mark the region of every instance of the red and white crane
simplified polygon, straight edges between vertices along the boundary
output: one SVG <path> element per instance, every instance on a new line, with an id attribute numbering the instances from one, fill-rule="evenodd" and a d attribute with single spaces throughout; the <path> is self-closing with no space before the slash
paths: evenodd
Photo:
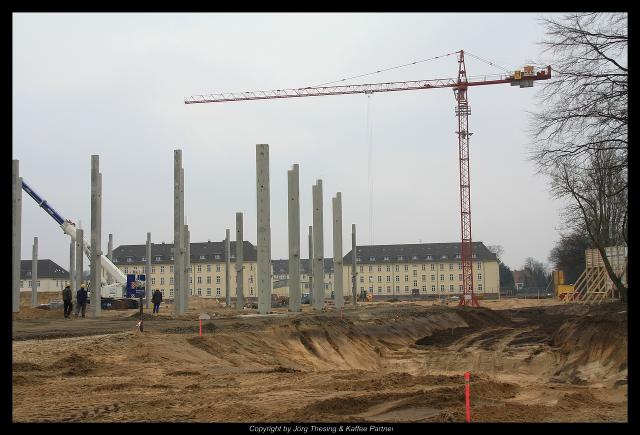
<path id="1" fill-rule="evenodd" d="M 468 118 L 470 111 L 467 95 L 468 87 L 501 84 L 508 84 L 522 88 L 533 86 L 533 81 L 551 79 L 551 66 L 534 72 L 533 66 L 524 66 L 522 70 L 517 70 L 512 73 L 474 77 L 467 76 L 464 54 L 464 49 L 452 54 L 458 54 L 458 74 L 456 78 L 365 84 L 329 86 L 318 86 L 290 89 L 194 95 L 185 99 L 184 104 L 219 103 L 241 101 L 351 94 L 370 94 L 384 92 L 446 88 L 453 89 L 456 102 L 455 111 L 458 123 L 459 167 L 461 223 L 461 257 L 463 276 L 463 289 L 459 305 L 478 306 L 473 284 L 473 251 L 471 227 L 471 207 L 469 157 L 469 139 Z"/>

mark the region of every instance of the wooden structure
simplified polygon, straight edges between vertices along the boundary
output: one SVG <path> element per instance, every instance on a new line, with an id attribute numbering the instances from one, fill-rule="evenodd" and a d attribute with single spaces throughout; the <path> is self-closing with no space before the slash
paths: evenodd
<path id="1" fill-rule="evenodd" d="M 587 249 L 585 252 L 585 269 L 573 286 L 573 291 L 563 291 L 561 299 L 565 302 L 575 301 L 580 303 L 597 304 L 621 299 L 618 289 L 608 275 L 602 258 L 598 249 Z M 613 270 L 622 280 L 625 285 L 627 281 L 627 247 L 623 246 L 605 247 L 605 252 Z"/>

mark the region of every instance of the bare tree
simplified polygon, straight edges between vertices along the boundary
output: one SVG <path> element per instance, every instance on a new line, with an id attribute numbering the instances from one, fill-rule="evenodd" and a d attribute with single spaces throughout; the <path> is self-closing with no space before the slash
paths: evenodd
<path id="1" fill-rule="evenodd" d="M 570 13 L 559 19 L 542 19 L 547 36 L 541 43 L 543 56 L 551 56 L 550 63 L 555 73 L 555 78 L 543 85 L 542 90 L 538 95 L 541 110 L 531 114 L 531 133 L 533 140 L 532 158 L 540 172 L 550 177 L 552 195 L 564 201 L 563 216 L 566 230 L 586 233 L 594 246 L 600 252 L 609 276 L 625 299 L 627 289 L 613 270 L 605 253 L 605 247 L 627 243 L 628 193 L 628 81 L 627 57 L 628 35 L 626 13 Z"/>

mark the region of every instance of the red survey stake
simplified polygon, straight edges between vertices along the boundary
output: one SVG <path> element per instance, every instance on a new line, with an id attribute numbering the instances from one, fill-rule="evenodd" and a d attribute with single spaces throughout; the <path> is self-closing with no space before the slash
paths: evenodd
<path id="1" fill-rule="evenodd" d="M 470 372 L 468 371 L 464 373 L 465 385 L 465 391 L 466 413 L 466 423 L 470 423 L 471 419 L 470 410 Z"/>

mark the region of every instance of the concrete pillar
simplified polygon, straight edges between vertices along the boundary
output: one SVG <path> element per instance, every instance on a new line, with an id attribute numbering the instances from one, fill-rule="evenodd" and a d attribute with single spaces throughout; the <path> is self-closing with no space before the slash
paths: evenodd
<path id="1" fill-rule="evenodd" d="M 151 248 L 151 233 L 147 231 L 146 252 L 146 259 L 145 282 L 145 307 L 148 309 L 150 305 L 152 291 L 151 282 L 151 255 L 152 257 Z M 111 233 L 109 241 L 110 245 L 111 245 Z M 111 251 L 111 246 L 109 248 Z"/>
<path id="2" fill-rule="evenodd" d="M 308 265 L 309 287 L 310 305 L 313 306 L 313 246 L 313 227 L 309 225 L 308 236 L 308 246 L 309 244 L 308 252 L 309 256 Z"/>
<path id="3" fill-rule="evenodd" d="M 358 306 L 357 305 L 357 284 L 356 255 L 356 225 L 352 223 L 352 263 L 351 272 L 352 278 L 351 276 L 352 282 L 352 302 L 354 307 Z M 395 282 L 393 284 L 395 287 Z"/>
<path id="4" fill-rule="evenodd" d="M 184 257 L 184 282 L 187 284 L 184 286 L 185 290 L 182 294 L 182 305 L 181 303 L 182 312 L 184 313 L 188 307 L 189 296 L 192 292 L 192 290 L 195 295 L 194 287 L 195 287 L 191 281 L 191 273 L 190 250 L 190 233 L 188 229 L 188 225 L 186 223 L 184 226 L 184 248 L 185 252 Z"/>
<path id="5" fill-rule="evenodd" d="M 108 236 L 108 245 L 107 258 L 111 261 L 113 261 L 113 234 L 109 233 Z M 109 274 L 107 277 L 107 283 L 111 285 L 114 281 L 114 280 Z"/>
<path id="6" fill-rule="evenodd" d="M 12 310 L 17 314 L 20 310 L 20 290 L 21 256 L 21 215 L 22 183 L 22 179 L 19 175 L 19 160 L 13 160 L 12 164 L 12 252 Z"/>
<path id="7" fill-rule="evenodd" d="M 289 277 L 288 281 L 289 291 L 289 310 L 293 312 L 301 311 L 300 267 L 300 219 L 299 196 L 299 164 L 294 164 L 293 169 L 288 171 L 288 228 L 289 250 Z"/>
<path id="8" fill-rule="evenodd" d="M 230 259 L 231 252 L 230 249 L 230 229 L 226 229 L 225 248 L 225 295 L 226 307 L 231 307 L 231 295 L 230 291 L 231 283 L 230 264 L 231 266 Z"/>
<path id="9" fill-rule="evenodd" d="M 340 310 L 344 305 L 343 274 L 343 265 L 342 230 L 342 209 L 341 192 L 337 192 L 336 197 L 332 198 L 333 224 L 333 247 L 334 269 L 334 300 L 335 308 Z"/>
<path id="10" fill-rule="evenodd" d="M 38 238 L 34 237 L 32 252 L 32 275 L 31 273 L 32 281 L 32 294 L 31 307 L 36 307 L 38 304 L 37 290 L 38 272 Z"/>
<path id="11" fill-rule="evenodd" d="M 75 254 L 75 258 L 76 264 L 75 268 L 76 272 L 76 277 L 75 288 L 72 295 L 74 304 L 74 306 L 77 302 L 76 293 L 80 288 L 83 281 L 83 268 L 84 246 L 83 238 L 84 236 L 84 230 L 80 228 L 76 229 Z"/>
<path id="12" fill-rule="evenodd" d="M 184 244 L 182 239 L 183 233 L 183 216 L 181 207 L 182 191 L 181 181 L 182 155 L 182 150 L 174 150 L 174 242 L 173 246 L 174 266 L 174 312 L 176 316 L 182 313 L 180 308 L 181 300 L 179 296 L 181 287 L 184 283 L 181 280 L 183 273 L 184 266 L 183 265 L 181 251 Z"/>
<path id="13" fill-rule="evenodd" d="M 243 214 L 237 211 L 236 216 L 236 300 L 236 310 L 243 310 L 244 305 L 243 282 Z"/>
<path id="14" fill-rule="evenodd" d="M 69 283 L 70 287 L 72 290 L 72 292 L 75 291 L 75 284 L 76 280 L 75 275 L 76 275 L 75 262 L 75 243 L 71 238 L 70 243 L 70 253 L 69 276 Z"/>
<path id="15" fill-rule="evenodd" d="M 99 170 L 99 155 L 92 155 L 91 159 L 91 253 L 90 266 L 91 274 L 90 287 L 91 291 L 90 304 L 89 308 L 91 317 L 99 317 L 101 313 L 101 265 L 100 256 L 102 255 L 101 248 L 101 177 Z"/>
<path id="16" fill-rule="evenodd" d="M 271 293 L 272 289 L 271 268 L 270 209 L 269 174 L 269 149 L 268 144 L 256 144 L 256 180 L 257 202 L 257 278 L 258 310 L 260 314 L 266 314 L 271 312 Z"/>
<path id="17" fill-rule="evenodd" d="M 317 180 L 317 184 L 312 187 L 313 207 L 313 240 L 314 244 L 313 279 L 313 306 L 315 310 L 321 310 L 324 306 L 324 299 L 325 295 L 324 288 L 324 265 L 323 230 L 323 215 L 322 180 Z"/>

